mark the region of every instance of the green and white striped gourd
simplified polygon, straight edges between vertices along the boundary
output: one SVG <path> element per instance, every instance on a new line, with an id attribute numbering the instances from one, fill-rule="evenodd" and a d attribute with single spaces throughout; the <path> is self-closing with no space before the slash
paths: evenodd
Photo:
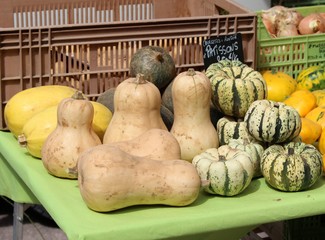
<path id="1" fill-rule="evenodd" d="M 245 139 L 230 139 L 228 145 L 231 147 L 242 150 L 249 154 L 253 162 L 254 168 L 254 173 L 253 177 L 261 177 L 262 175 L 261 171 L 260 166 L 261 159 L 264 151 L 264 147 L 259 143 L 253 140 Z"/>
<path id="2" fill-rule="evenodd" d="M 237 60 L 236 61 L 226 60 L 222 60 L 212 64 L 207 68 L 206 75 L 210 80 L 212 88 L 212 102 L 220 112 L 228 116 L 231 116 L 239 118 L 243 118 L 247 110 L 253 101 L 261 99 L 266 99 L 267 95 L 267 86 L 262 74 L 245 64 Z"/>
<path id="3" fill-rule="evenodd" d="M 293 192 L 305 190 L 311 187 L 322 175 L 322 154 L 312 145 L 301 142 L 290 142 L 282 145 L 276 144 L 269 146 L 264 152 L 261 161 L 261 170 L 265 179 L 270 185 L 276 189 L 284 191 Z"/>
<path id="4" fill-rule="evenodd" d="M 252 103 L 245 115 L 244 120 L 246 122 L 248 131 L 256 140 L 267 143 L 272 143 L 270 144 L 289 142 L 298 137 L 302 126 L 300 117 L 298 112 L 294 108 L 283 103 L 263 99 L 265 100 L 258 100 Z"/>
<path id="5" fill-rule="evenodd" d="M 230 139 L 246 139 L 253 140 L 253 137 L 248 133 L 247 129 L 246 122 L 243 121 L 243 119 L 237 119 L 237 121 L 234 117 L 226 116 L 219 119 L 216 126 L 218 134 L 219 140 L 219 144 L 220 146 L 228 144 Z"/>
<path id="6" fill-rule="evenodd" d="M 254 169 L 252 160 L 248 153 L 242 150 L 233 148 L 227 145 L 224 145 L 217 148 L 210 148 L 193 158 L 192 163 L 196 168 L 201 179 L 203 190 L 209 193 L 224 196 L 233 196 L 239 194 L 247 188 L 253 177 Z"/>

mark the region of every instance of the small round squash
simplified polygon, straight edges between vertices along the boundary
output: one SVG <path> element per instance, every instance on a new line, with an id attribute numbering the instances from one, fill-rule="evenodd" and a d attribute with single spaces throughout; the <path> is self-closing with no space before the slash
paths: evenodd
<path id="1" fill-rule="evenodd" d="M 203 190 L 212 194 L 227 196 L 233 196 L 239 194 L 247 188 L 251 181 L 254 173 L 254 169 L 252 160 L 248 153 L 243 150 L 233 148 L 227 145 L 223 145 L 218 148 L 211 148 L 194 157 L 192 163 L 196 168 L 201 178 Z"/>
<path id="2" fill-rule="evenodd" d="M 244 121 L 246 122 L 248 131 L 256 140 L 267 143 L 277 143 L 288 142 L 294 139 L 299 135 L 301 128 L 301 119 L 298 112 L 292 107 L 285 104 L 281 102 L 277 102 L 264 99 L 265 100 L 258 100 L 252 103 L 244 117 Z"/>
<path id="3" fill-rule="evenodd" d="M 322 154 L 312 145 L 299 142 L 291 142 L 281 145 L 275 144 L 270 146 L 264 151 L 261 162 L 261 170 L 265 179 L 270 185 L 276 189 L 284 191 L 293 192 L 305 190 L 311 187 L 320 177 L 322 173 Z"/>
<path id="4" fill-rule="evenodd" d="M 231 147 L 242 150 L 248 153 L 250 156 L 252 160 L 254 169 L 254 173 L 253 177 L 261 177 L 262 175 L 261 171 L 260 166 L 261 159 L 264 151 L 264 148 L 260 143 L 252 141 L 248 139 L 230 139 L 228 145 Z"/>
<path id="5" fill-rule="evenodd" d="M 251 103 L 256 100 L 265 99 L 267 96 L 267 86 L 265 81 L 260 72 L 256 71 L 245 64 L 239 61 L 222 60 L 218 62 L 211 64 L 206 71 L 206 75 L 210 80 L 212 88 L 212 101 L 213 103 L 219 111 L 226 115 L 238 118 L 243 118 Z"/>
<path id="6" fill-rule="evenodd" d="M 246 122 L 243 121 L 243 119 L 236 119 L 232 117 L 226 116 L 218 120 L 216 127 L 218 132 L 219 144 L 220 146 L 228 144 L 231 139 L 247 139 L 251 140 L 255 139 L 248 133 L 247 128 Z"/>

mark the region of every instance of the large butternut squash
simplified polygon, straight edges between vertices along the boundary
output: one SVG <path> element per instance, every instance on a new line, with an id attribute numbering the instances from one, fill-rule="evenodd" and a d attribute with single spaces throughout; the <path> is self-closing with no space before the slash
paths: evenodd
<path id="1" fill-rule="evenodd" d="M 150 129 L 137 137 L 133 139 L 125 141 L 109 143 L 107 145 L 115 146 L 128 153 L 134 155 L 141 157 L 148 157 L 152 159 L 162 160 L 166 160 L 181 159 L 181 150 L 179 144 L 177 140 L 169 131 L 161 129 Z"/>
<path id="2" fill-rule="evenodd" d="M 199 194 L 201 183 L 200 178 L 194 166 L 189 162 L 182 160 L 171 160 L 167 161 L 161 160 L 155 160 L 145 157 L 140 157 L 129 154 L 116 147 L 108 145 L 99 145 L 89 149 L 81 154 L 78 160 L 78 169 L 79 175 L 78 180 L 80 192 L 83 199 L 87 206 L 94 211 L 103 212 L 108 212 L 136 205 L 147 205 L 160 204 L 174 206 L 185 206 L 194 202 L 197 198 Z"/>

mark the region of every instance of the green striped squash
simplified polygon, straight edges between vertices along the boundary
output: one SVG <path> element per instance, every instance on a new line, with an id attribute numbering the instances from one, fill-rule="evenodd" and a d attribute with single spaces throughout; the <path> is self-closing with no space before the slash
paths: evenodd
<path id="1" fill-rule="evenodd" d="M 211 194 L 226 196 L 233 196 L 238 194 L 245 190 L 249 185 L 252 179 L 254 172 L 253 163 L 249 154 L 242 150 L 233 148 L 227 145 L 216 148 L 210 148 L 193 158 L 192 163 L 196 168 L 201 179 L 203 190 Z"/>
<path id="2" fill-rule="evenodd" d="M 207 68 L 206 75 L 210 80 L 212 88 L 212 102 L 220 112 L 226 115 L 239 118 L 243 118 L 250 104 L 256 100 L 262 99 L 266 99 L 267 95 L 267 85 L 261 73 L 239 61 L 223 60 L 212 64 Z"/>
<path id="3" fill-rule="evenodd" d="M 264 151 L 264 147 L 259 143 L 255 141 L 251 141 L 247 139 L 230 139 L 228 145 L 233 148 L 239 149 L 249 154 L 251 158 L 253 163 L 254 171 L 253 177 L 261 177 L 262 175 L 261 171 L 260 166 L 261 159 Z"/>
<path id="4" fill-rule="evenodd" d="M 257 140 L 262 142 L 271 144 L 289 142 L 298 137 L 301 129 L 301 119 L 298 112 L 294 108 L 283 103 L 264 99 L 265 100 L 257 100 L 251 104 L 248 110 L 245 115 L 244 120 L 246 123 L 248 132 Z"/>
<path id="5" fill-rule="evenodd" d="M 298 90 L 302 89 L 306 89 L 311 91 L 324 89 L 325 87 L 325 66 L 323 65 L 314 65 L 316 66 L 311 66 L 306 69 L 303 70 L 298 74 L 297 79 L 297 88 Z"/>
<path id="6" fill-rule="evenodd" d="M 322 154 L 312 145 L 299 142 L 290 142 L 283 145 L 275 144 L 268 147 L 263 153 L 261 161 L 261 171 L 267 183 L 276 189 L 289 192 L 294 192 L 308 189 L 322 176 Z"/>
<path id="7" fill-rule="evenodd" d="M 246 123 L 241 119 L 236 120 L 235 118 L 228 116 L 226 116 L 219 119 L 216 126 L 218 134 L 219 140 L 219 144 L 220 146 L 228 144 L 230 139 L 246 139 L 253 140 L 253 137 L 248 133 Z"/>

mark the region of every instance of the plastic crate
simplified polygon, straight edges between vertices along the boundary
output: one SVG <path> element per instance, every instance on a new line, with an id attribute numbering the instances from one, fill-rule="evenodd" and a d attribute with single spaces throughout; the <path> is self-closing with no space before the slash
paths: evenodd
<path id="1" fill-rule="evenodd" d="M 309 1 L 303 0 L 272 0 L 272 6 L 277 5 L 281 5 L 287 7 L 297 7 L 308 6 L 323 5 L 325 4 L 325 0 L 307 0 Z"/>
<path id="2" fill-rule="evenodd" d="M 39 0 L 6 0 L 6 6 L 0 9 L 0 85 L 1 110 L 0 128 L 5 129 L 5 123 L 3 117 L 3 111 L 6 103 L 14 94 L 25 89 L 42 85 L 54 84 L 69 85 L 81 90 L 91 99 L 95 99 L 104 91 L 115 86 L 128 77 L 130 59 L 138 49 L 147 45 L 154 45 L 164 47 L 174 59 L 178 73 L 191 67 L 200 70 L 204 70 L 203 55 L 201 44 L 207 38 L 237 33 L 242 34 L 245 63 L 252 67 L 256 68 L 256 30 L 257 14 L 249 11 L 230 1 L 206 0 L 131 0 L 109 1 L 67 1 L 59 0 L 50 2 Z"/>
<path id="3" fill-rule="evenodd" d="M 257 56 L 257 70 L 261 71 L 273 68 L 287 73 L 296 78 L 299 72 L 309 66 L 316 65 L 325 62 L 325 34 L 321 34 L 303 35 L 294 37 L 272 38 L 270 36 L 265 28 L 261 18 L 261 12 L 258 12 L 257 33 L 257 48 L 256 52 Z M 325 12 L 325 5 L 318 6 L 304 7 L 294 8 L 304 15 L 314 12 Z"/>
<path id="4" fill-rule="evenodd" d="M 295 219 L 284 221 L 283 230 L 283 240 L 304 240 L 308 239 L 315 240 L 322 240 L 324 239 L 325 231 L 325 215 L 318 215 L 314 216 L 306 217 L 303 218 Z"/>

